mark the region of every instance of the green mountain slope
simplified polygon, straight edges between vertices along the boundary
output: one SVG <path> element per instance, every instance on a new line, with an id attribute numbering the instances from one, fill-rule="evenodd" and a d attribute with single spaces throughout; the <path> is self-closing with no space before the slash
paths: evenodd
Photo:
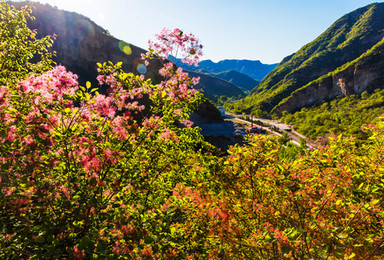
<path id="1" fill-rule="evenodd" d="M 360 94 L 364 91 L 373 92 L 372 90 L 384 88 L 384 37 L 383 39 L 359 57 L 352 61 L 345 64 L 333 71 L 309 83 L 295 91 L 289 96 L 283 100 L 273 109 L 273 113 L 281 116 L 285 110 L 290 113 L 296 111 L 301 108 L 315 105 L 319 105 L 324 101 L 331 100 L 339 96 L 349 96 L 355 94 Z"/>
<path id="2" fill-rule="evenodd" d="M 282 119 L 288 124 L 293 124 L 295 129 L 299 132 L 308 137 L 314 139 L 318 138 L 333 132 L 336 134 L 345 133 L 347 136 L 352 135 L 360 139 L 364 139 L 368 136 L 362 130 L 362 125 L 365 124 L 376 123 L 380 115 L 384 114 L 384 90 L 376 89 L 373 93 L 363 92 L 361 96 L 353 95 L 346 97 L 339 97 L 329 102 L 325 102 L 320 106 L 302 109 L 302 110 L 292 114 L 285 114 Z"/>
<path id="3" fill-rule="evenodd" d="M 218 62 L 214 62 L 210 60 L 204 60 L 200 61 L 197 67 L 192 65 L 182 64 L 180 66 L 187 70 L 192 71 L 206 73 L 208 74 L 224 72 L 230 70 L 234 70 L 241 73 L 246 75 L 254 79 L 260 81 L 279 64 L 264 64 L 257 60 L 245 60 L 229 59 L 225 59 L 227 60 L 222 60 Z"/>
<path id="4" fill-rule="evenodd" d="M 222 79 L 232 83 L 236 85 L 241 88 L 244 92 L 250 91 L 257 86 L 260 82 L 248 76 L 247 75 L 234 70 L 229 70 L 224 72 L 209 74 L 211 75 Z"/>
<path id="5" fill-rule="evenodd" d="M 200 77 L 199 83 L 196 87 L 196 89 L 202 89 L 204 96 L 216 102 L 221 95 L 227 98 L 241 98 L 245 96 L 245 93 L 236 85 L 232 83 L 214 76 L 202 73 L 190 71 L 187 71 L 191 77 Z"/>
<path id="6" fill-rule="evenodd" d="M 245 99 L 227 105 L 228 108 L 238 112 L 254 113 L 258 115 L 264 115 L 270 112 L 284 99 L 296 90 L 343 65 L 356 59 L 370 49 L 384 37 L 384 3 L 375 3 L 359 9 L 344 16 L 337 21 L 328 29 L 316 39 L 303 47 L 296 53 L 287 57 L 269 74 L 260 83 Z"/>

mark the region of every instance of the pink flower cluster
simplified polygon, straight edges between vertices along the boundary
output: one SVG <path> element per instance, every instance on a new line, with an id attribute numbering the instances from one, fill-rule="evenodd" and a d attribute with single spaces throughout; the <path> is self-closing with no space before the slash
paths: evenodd
<path id="1" fill-rule="evenodd" d="M 163 68 L 165 71 L 163 75 L 169 76 L 169 79 L 161 82 L 158 88 L 159 95 L 163 95 L 160 93 L 166 93 L 166 96 L 175 104 L 181 101 L 189 101 L 190 97 L 197 93 L 195 89 L 191 87 L 192 81 L 189 77 L 188 73 L 183 72 L 182 68 L 178 68 L 172 75 L 172 71 L 166 70 Z"/>
<path id="2" fill-rule="evenodd" d="M 31 76 L 26 80 L 19 83 L 22 89 L 26 93 L 34 93 L 39 95 L 31 96 L 34 101 L 36 105 L 41 102 L 48 104 L 52 104 L 55 100 L 63 101 L 65 95 L 75 95 L 75 93 L 78 88 L 77 75 L 70 72 L 67 72 L 65 66 L 57 66 L 52 70 L 37 77 Z"/>
<path id="3" fill-rule="evenodd" d="M 132 230 L 135 223 L 128 215 L 152 214 L 150 208 L 143 210 L 145 205 L 152 205 L 152 190 L 157 185 L 163 187 L 162 181 L 170 182 L 167 170 L 178 164 L 167 149 L 178 149 L 183 139 L 178 138 L 188 130 L 178 127 L 180 122 L 189 128 L 193 124 L 187 120 L 188 114 L 200 101 L 200 94 L 192 87 L 199 79 L 190 79 L 185 71 L 168 62 L 159 73 L 165 78 L 162 82 L 155 85 L 139 76 L 119 70 L 119 65 L 107 64 L 100 65 L 98 81 L 109 88 L 105 94 L 100 94 L 87 83 L 85 87 L 79 85 L 76 75 L 59 66 L 38 76 L 33 75 L 13 86 L 0 86 L 0 198 L 0 208 L 4 208 L 15 223 L 22 223 L 31 233 L 26 240 L 33 249 L 38 242 L 56 238 L 59 248 L 65 248 L 68 252 L 63 256 L 71 258 L 86 258 L 85 241 L 80 242 L 74 237 L 90 230 L 93 223 L 104 223 L 104 215 L 109 217 L 101 235 L 93 242 L 107 244 L 117 254 L 133 254 L 128 242 L 123 243 L 121 239 L 132 239 L 132 244 L 144 245 L 138 256 L 153 256 L 152 247 L 134 236 L 148 237 L 149 230 Z M 201 49 L 197 39 L 178 30 L 169 32 L 168 39 L 173 42 L 164 50 L 168 56 L 174 45 L 187 55 L 190 62 L 196 62 Z M 165 41 L 165 30 L 160 38 Z M 70 244 L 65 244 L 71 236 Z"/>
<path id="4" fill-rule="evenodd" d="M 143 98 L 145 94 L 150 94 L 152 90 L 149 88 L 144 88 L 145 82 L 142 76 L 135 76 L 131 73 L 129 73 L 129 83 L 125 82 L 125 83 L 119 81 L 117 73 L 113 71 L 108 73 L 104 72 L 99 69 L 99 73 L 103 73 L 97 77 L 97 79 L 100 85 L 104 84 L 108 86 L 108 98 L 113 99 L 113 103 L 115 107 L 118 111 L 135 111 L 135 113 L 145 110 L 145 105 L 140 104 L 139 100 Z M 100 94 L 99 100 L 107 98 Z M 105 102 L 109 102 L 106 99 Z"/>
<path id="5" fill-rule="evenodd" d="M 152 56 L 151 54 L 157 55 L 163 59 L 169 59 L 171 56 L 175 58 L 179 55 L 182 57 L 181 61 L 190 65 L 197 65 L 199 61 L 199 57 L 203 55 L 202 50 L 203 46 L 199 43 L 199 39 L 192 34 L 186 34 L 181 30 L 177 28 L 173 30 L 167 29 L 169 28 L 164 28 L 160 34 L 156 35 L 157 42 L 149 41 L 149 51 L 147 55 Z"/>

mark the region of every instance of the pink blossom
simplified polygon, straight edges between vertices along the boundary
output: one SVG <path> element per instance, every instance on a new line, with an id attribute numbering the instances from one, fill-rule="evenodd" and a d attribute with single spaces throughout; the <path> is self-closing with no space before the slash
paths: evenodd
<path id="1" fill-rule="evenodd" d="M 81 251 L 76 247 L 78 246 L 74 246 L 73 248 L 74 256 L 77 258 L 81 259 L 85 257 L 85 253 Z"/>
<path id="2" fill-rule="evenodd" d="M 166 69 L 170 70 L 173 69 L 174 64 L 171 62 L 169 62 L 164 65 Z"/>
<path id="3" fill-rule="evenodd" d="M 199 58 L 202 54 L 202 46 L 199 42 L 198 38 L 191 34 L 186 34 L 181 30 L 177 28 L 171 31 L 171 30 L 167 28 L 163 28 L 161 32 L 156 36 L 156 42 L 149 41 L 149 49 L 153 50 L 142 56 L 143 58 L 152 56 L 155 54 L 163 59 L 167 59 L 171 55 L 177 58 L 176 55 L 179 54 L 184 58 L 180 61 L 187 63 L 196 65 L 199 61 Z"/>
<path id="4" fill-rule="evenodd" d="M 193 124 L 195 124 L 191 121 L 186 119 L 184 119 L 181 123 L 187 127 L 188 128 L 192 127 Z"/>
<path id="5" fill-rule="evenodd" d="M 201 77 L 193 77 L 192 80 L 193 85 L 195 85 L 199 84 L 200 78 Z"/>
<path id="6" fill-rule="evenodd" d="M 98 80 L 99 84 L 99 85 L 103 85 L 105 81 L 104 79 L 104 75 L 98 75 L 96 79 Z"/>
<path id="7" fill-rule="evenodd" d="M 51 104 L 57 100 L 62 102 L 64 95 L 74 95 L 76 90 L 78 89 L 77 75 L 70 72 L 67 72 L 64 66 L 58 66 L 53 69 L 37 77 L 31 76 L 24 81 L 19 83 L 23 92 L 28 93 L 39 93 L 39 95 L 33 96 L 33 100 L 36 106 L 41 102 Z"/>
<path id="8" fill-rule="evenodd" d="M 8 135 L 6 139 L 7 140 L 10 142 L 13 142 L 16 138 L 17 136 L 15 132 L 17 131 L 17 130 L 16 126 L 12 125 L 8 130 Z"/>
<path id="9" fill-rule="evenodd" d="M 0 105 L 8 106 L 9 105 L 7 95 L 8 97 L 9 90 L 8 88 L 4 86 L 0 86 Z"/>

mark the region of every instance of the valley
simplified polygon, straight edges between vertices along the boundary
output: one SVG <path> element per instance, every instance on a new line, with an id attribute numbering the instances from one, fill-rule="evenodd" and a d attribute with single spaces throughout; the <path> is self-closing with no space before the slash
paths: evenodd
<path id="1" fill-rule="evenodd" d="M 227 120 L 247 126 L 246 130 L 249 131 L 253 128 L 258 128 L 264 130 L 266 133 L 280 137 L 284 133 L 288 133 L 290 140 L 290 142 L 300 147 L 300 139 L 305 140 L 307 146 L 311 149 L 317 149 L 319 145 L 316 145 L 314 141 L 309 138 L 304 136 L 296 131 L 292 129 L 292 126 L 280 121 L 271 119 L 257 118 L 252 118 L 246 117 L 248 120 L 243 119 L 245 115 L 237 115 L 227 112 L 225 116 Z"/>

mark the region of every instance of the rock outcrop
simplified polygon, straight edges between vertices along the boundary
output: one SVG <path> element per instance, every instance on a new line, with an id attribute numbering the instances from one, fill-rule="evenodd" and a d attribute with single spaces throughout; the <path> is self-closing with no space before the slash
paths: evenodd
<path id="1" fill-rule="evenodd" d="M 328 101 L 338 96 L 349 96 L 355 94 L 360 94 L 365 91 L 370 92 L 378 88 L 384 88 L 384 39 L 371 49 L 361 56 L 349 64 L 343 66 L 333 72 L 326 75 L 308 84 L 302 88 L 297 90 L 290 95 L 287 99 L 283 101 L 272 111 L 281 117 L 283 111 L 286 111 L 290 113 L 294 112 L 304 107 L 321 104 L 324 101 Z"/>
<path id="2" fill-rule="evenodd" d="M 315 80 L 319 79 L 333 72 L 363 55 L 384 38 L 384 3 L 374 3 L 356 10 L 340 18 L 322 34 L 314 40 L 301 48 L 300 50 L 286 58 L 270 73 L 264 78 L 256 88 L 251 91 L 250 95 L 238 102 L 227 107 L 241 113 L 242 111 L 253 112 L 260 114 L 266 114 L 272 111 L 281 111 L 284 102 L 288 100 L 291 95 L 298 95 L 296 94 L 291 94 L 300 89 L 302 100 L 296 100 L 284 106 L 293 109 L 295 101 L 298 104 L 296 108 L 311 104 L 315 104 L 314 100 L 319 101 L 321 96 L 328 98 L 333 98 L 338 93 L 343 93 L 341 89 L 330 87 L 332 85 L 337 86 L 338 79 L 334 73 L 331 75 L 336 78 L 336 83 L 331 79 L 325 79 L 320 83 Z M 312 87 L 304 93 L 303 88 L 311 86 L 318 83 L 322 86 L 317 91 Z M 362 75 L 354 80 L 361 80 L 366 76 Z M 346 84 L 352 84 L 350 80 L 345 80 Z M 340 86 L 342 86 L 344 78 L 340 80 Z M 326 88 L 331 93 L 326 93 Z M 353 87 L 357 89 L 361 87 Z"/>
<path id="3" fill-rule="evenodd" d="M 145 53 L 145 50 L 115 38 L 104 29 L 85 16 L 72 12 L 60 10 L 47 4 L 19 2 L 11 2 L 17 9 L 26 4 L 31 4 L 35 7 L 32 14 L 36 19 L 28 22 L 28 26 L 32 29 L 37 29 L 38 36 L 55 35 L 55 40 L 53 45 L 53 49 L 56 53 L 54 59 L 57 64 L 61 64 L 65 66 L 70 70 L 78 75 L 81 84 L 90 81 L 96 84 L 97 68 L 96 62 L 102 63 L 109 61 L 116 63 L 122 61 L 124 71 L 132 72 L 136 74 L 140 73 L 145 74 L 149 77 L 153 77 L 156 73 L 159 64 L 154 63 L 146 69 L 141 58 L 141 53 Z"/>

